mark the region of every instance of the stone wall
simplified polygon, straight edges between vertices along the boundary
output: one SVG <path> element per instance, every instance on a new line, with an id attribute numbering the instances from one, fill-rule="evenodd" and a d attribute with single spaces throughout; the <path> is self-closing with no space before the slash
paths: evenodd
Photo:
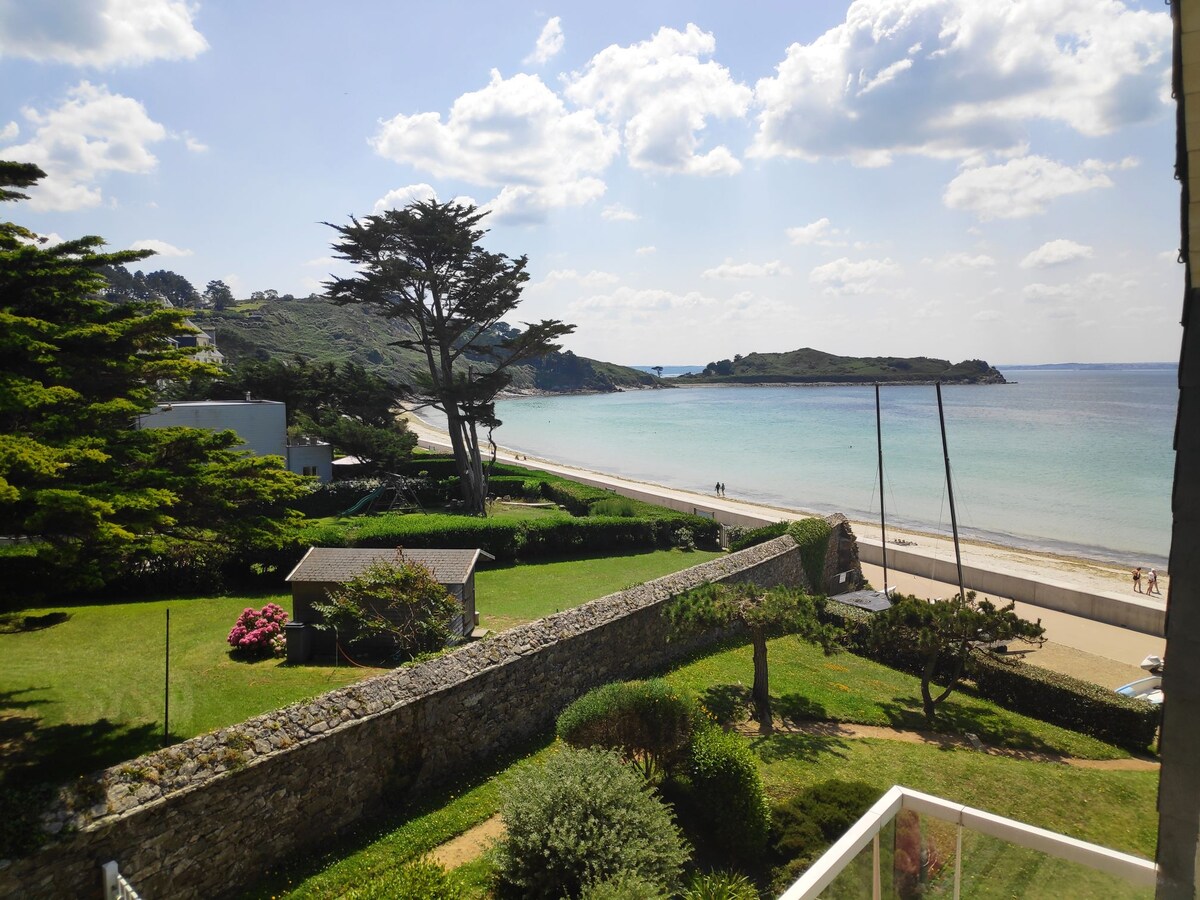
<path id="1" fill-rule="evenodd" d="M 365 817 L 457 780 L 549 729 L 563 707 L 589 689 L 608 682 L 645 676 L 715 639 L 715 635 L 685 641 L 673 640 L 658 608 L 674 595 L 710 581 L 752 581 L 765 585 L 803 585 L 804 575 L 795 542 L 787 536 L 490 637 L 419 665 L 410 666 L 185 742 L 103 772 L 88 788 L 71 791 L 45 821 L 58 838 L 34 856 L 0 865 L 0 897 L 100 897 L 99 865 L 113 858 L 143 897 L 219 897 L 234 894 L 272 867 L 321 846 Z"/>

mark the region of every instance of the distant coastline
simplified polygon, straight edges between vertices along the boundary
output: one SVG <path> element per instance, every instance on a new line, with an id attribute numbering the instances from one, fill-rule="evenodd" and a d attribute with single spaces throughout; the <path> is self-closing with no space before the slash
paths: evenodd
<path id="1" fill-rule="evenodd" d="M 1177 362 L 1106 363 L 1088 363 L 1066 362 L 1068 363 L 996 365 L 996 368 L 1003 370 L 1155 370 L 1175 370 L 1178 366 Z"/>

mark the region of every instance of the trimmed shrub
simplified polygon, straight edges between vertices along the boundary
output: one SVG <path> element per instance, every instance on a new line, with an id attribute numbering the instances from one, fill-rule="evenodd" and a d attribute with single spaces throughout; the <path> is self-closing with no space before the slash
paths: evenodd
<path id="1" fill-rule="evenodd" d="M 585 886 L 580 896 L 580 900 L 669 900 L 670 894 L 660 885 L 632 873 L 621 873 L 613 877 L 592 885 Z"/>
<path id="2" fill-rule="evenodd" d="M 752 863 L 760 857 L 765 849 L 770 825 L 770 812 L 754 755 L 747 742 L 736 734 L 726 732 L 715 726 L 700 729 L 694 734 L 690 750 L 690 806 L 692 813 L 689 823 L 698 829 L 713 855 L 738 863 Z"/>
<path id="3" fill-rule="evenodd" d="M 835 841 L 875 803 L 882 793 L 873 786 L 862 782 L 851 782 L 834 779 L 814 785 L 775 806 L 772 812 L 771 844 L 776 857 L 784 862 L 799 859 L 809 863 Z"/>
<path id="4" fill-rule="evenodd" d="M 560 715 L 557 722 L 557 734 L 564 742 L 576 748 L 597 747 L 618 752 L 625 760 L 634 763 L 648 778 L 680 770 L 687 757 L 688 747 L 697 722 L 706 721 L 704 713 L 692 699 L 683 697 L 668 683 L 659 678 L 647 681 L 612 683 L 588 692 L 568 706 Z"/>
<path id="5" fill-rule="evenodd" d="M 501 804 L 506 833 L 494 852 L 500 896 L 519 898 L 579 898 L 587 887 L 626 873 L 669 889 L 675 887 L 689 853 L 666 805 L 647 789 L 644 779 L 609 751 L 563 749 L 541 766 L 531 765 L 519 769 L 511 779 Z"/>
<path id="6" fill-rule="evenodd" d="M 787 533 L 789 522 L 778 522 L 757 528 L 748 530 L 743 529 L 743 533 L 735 537 L 731 542 L 729 548 L 730 552 L 738 552 L 779 537 Z"/>
<path id="7" fill-rule="evenodd" d="M 426 858 L 408 862 L 383 874 L 364 885 L 353 889 L 345 895 L 346 900 L 456 900 L 462 895 L 442 865 Z"/>
<path id="8" fill-rule="evenodd" d="M 812 592 L 825 594 L 824 571 L 825 563 L 832 527 L 823 519 L 814 517 L 788 523 L 787 532 L 799 545 L 802 564 Z"/>

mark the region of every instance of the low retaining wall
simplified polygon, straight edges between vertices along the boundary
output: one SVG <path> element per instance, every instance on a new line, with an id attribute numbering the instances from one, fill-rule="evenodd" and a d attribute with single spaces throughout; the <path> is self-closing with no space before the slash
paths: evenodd
<path id="1" fill-rule="evenodd" d="M 100 865 L 113 859 L 143 897 L 228 897 L 289 858 L 322 847 L 361 819 L 453 782 L 550 728 L 561 709 L 590 688 L 612 681 L 644 676 L 717 639 L 716 634 L 685 641 L 673 640 L 659 609 L 669 598 L 708 581 L 752 581 L 764 585 L 803 586 L 805 579 L 796 543 L 787 536 L 499 634 L 427 662 L 403 668 L 174 746 L 102 772 L 90 785 L 64 793 L 63 805 L 47 814 L 46 823 L 60 837 L 32 857 L 0 865 L 0 896 L 25 898 L 100 897 Z"/>
<path id="2" fill-rule="evenodd" d="M 1165 605 L 1149 601 L 1096 594 L 1062 584 L 963 565 L 963 579 L 966 587 L 979 593 L 1018 601 L 1159 637 L 1165 635 Z M 955 585 L 958 580 L 956 562 L 889 546 L 887 552 L 887 565 L 891 569 Z M 879 541 L 858 539 L 858 550 L 862 562 L 881 566 L 884 559 Z"/>

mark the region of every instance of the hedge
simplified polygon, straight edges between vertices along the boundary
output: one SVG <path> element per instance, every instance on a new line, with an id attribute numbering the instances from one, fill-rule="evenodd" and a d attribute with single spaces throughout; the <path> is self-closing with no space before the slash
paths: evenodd
<path id="1" fill-rule="evenodd" d="M 777 538 L 787 533 L 790 522 L 781 521 L 747 531 L 731 543 L 729 548 L 730 552 L 737 552 Z"/>
<path id="2" fill-rule="evenodd" d="M 976 693 L 1006 709 L 1103 740 L 1134 752 L 1144 752 L 1153 741 L 1159 720 L 1159 708 L 1148 703 L 1124 697 L 1099 686 L 1015 660 L 1002 659 L 984 650 L 975 650 L 968 663 L 967 676 L 974 684 Z M 847 647 L 854 653 L 911 674 L 920 675 L 924 658 L 906 645 L 872 648 L 867 637 L 872 613 L 831 599 L 825 606 L 825 615 L 839 622 L 845 630 Z M 934 678 L 947 674 L 940 666 Z"/>

